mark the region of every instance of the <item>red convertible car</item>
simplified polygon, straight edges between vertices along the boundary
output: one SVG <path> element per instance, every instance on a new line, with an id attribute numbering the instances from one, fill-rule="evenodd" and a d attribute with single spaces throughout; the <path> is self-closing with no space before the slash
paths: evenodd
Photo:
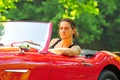
<path id="1" fill-rule="evenodd" d="M 120 54 L 119 52 L 99 51 L 95 51 L 84 49 L 83 49 L 81 54 L 76 56 L 71 57 L 62 55 L 55 54 L 49 51 L 48 50 L 49 43 L 51 38 L 52 29 L 52 25 L 51 23 L 39 22 L 30 22 L 26 21 L 26 22 L 21 21 L 21 22 L 18 21 L 14 22 L 11 21 L 7 22 L 0 22 L 0 80 L 120 80 Z"/>

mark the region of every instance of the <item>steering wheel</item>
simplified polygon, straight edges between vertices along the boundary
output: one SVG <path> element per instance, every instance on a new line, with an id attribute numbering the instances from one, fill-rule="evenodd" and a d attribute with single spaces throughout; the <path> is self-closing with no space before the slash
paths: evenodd
<path id="1" fill-rule="evenodd" d="M 24 51 L 29 51 L 31 46 L 33 48 L 37 50 L 38 50 L 37 47 L 34 46 L 40 46 L 40 45 L 31 41 L 21 41 L 19 42 L 15 42 L 11 43 L 11 45 L 13 48 L 15 44 L 20 44 L 18 45 L 19 47 L 21 52 Z"/>

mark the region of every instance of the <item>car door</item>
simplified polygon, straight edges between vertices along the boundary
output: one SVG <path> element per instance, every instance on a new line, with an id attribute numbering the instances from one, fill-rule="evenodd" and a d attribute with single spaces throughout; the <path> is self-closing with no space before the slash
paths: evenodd
<path id="1" fill-rule="evenodd" d="M 41 54 L 37 52 L 35 53 L 36 52 L 32 53 L 33 52 L 29 53 L 27 52 L 23 54 L 13 53 L 9 53 L 11 54 L 6 53 L 2 54 L 1 52 L 0 57 L 0 80 L 42 80 L 40 79 L 44 80 L 48 80 L 49 76 L 49 73 L 51 68 L 51 64 L 49 59 L 50 59 L 48 54 L 42 54 L 41 52 Z"/>
<path id="2" fill-rule="evenodd" d="M 81 77 L 84 77 L 83 71 L 86 71 L 81 69 L 85 68 L 84 67 L 81 63 L 81 59 L 83 58 L 78 56 L 74 57 L 70 57 L 61 55 L 57 55 L 53 54 L 52 57 L 52 65 L 53 63 L 52 67 L 50 80 L 79 80 L 83 78 Z"/>

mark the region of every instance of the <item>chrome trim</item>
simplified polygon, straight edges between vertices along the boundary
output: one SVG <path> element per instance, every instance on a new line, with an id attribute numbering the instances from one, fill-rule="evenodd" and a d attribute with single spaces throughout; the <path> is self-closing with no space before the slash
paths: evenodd
<path id="1" fill-rule="evenodd" d="M 85 66 L 93 66 L 93 64 L 84 62 L 80 63 Z"/>
<path id="2" fill-rule="evenodd" d="M 29 71 L 28 69 L 12 69 L 14 70 L 10 69 L 7 69 L 4 71 L 9 72 L 18 72 L 25 73 Z"/>

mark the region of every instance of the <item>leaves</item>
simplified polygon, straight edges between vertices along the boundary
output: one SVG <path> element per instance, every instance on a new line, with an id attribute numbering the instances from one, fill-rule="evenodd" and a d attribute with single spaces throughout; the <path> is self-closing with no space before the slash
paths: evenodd
<path id="1" fill-rule="evenodd" d="M 77 26 L 77 30 L 79 33 L 80 34 L 78 40 L 79 41 L 78 43 L 85 45 L 87 45 L 83 47 L 87 49 L 90 44 L 90 48 L 100 49 L 113 50 L 120 50 L 119 48 L 120 40 L 119 42 L 120 37 L 117 35 L 120 34 L 120 27 L 119 29 L 120 23 L 120 4 L 119 6 L 120 1 L 118 0 L 77 0 L 19 0 L 18 3 L 15 3 L 17 9 L 14 8 L 10 9 L 4 7 L 5 11 L 1 13 L 0 12 L 0 17 L 1 19 L 5 19 L 4 15 L 5 17 L 6 15 L 7 19 L 16 20 L 29 20 L 42 21 L 46 22 L 51 21 L 53 24 L 53 33 L 52 37 L 58 37 L 58 33 L 57 35 L 58 29 L 58 24 L 61 18 L 65 18 L 66 17 L 70 18 L 74 20 Z M 9 0 L 3 0 L 6 1 L 11 1 Z M 0 11 L 2 7 L 1 6 Z"/>
<path id="2" fill-rule="evenodd" d="M 7 9 L 16 8 L 14 4 L 15 1 L 18 1 L 16 0 L 0 0 L 0 20 L 6 20 L 7 18 L 2 14 L 5 13 L 9 13 L 7 11 L 9 10 Z"/>
<path id="3" fill-rule="evenodd" d="M 83 0 L 74 0 L 76 1 L 70 0 L 59 0 L 60 3 L 64 5 L 64 8 L 65 12 L 63 16 L 63 18 L 68 17 L 74 19 L 76 19 L 74 18 L 81 15 L 81 13 L 88 13 L 98 15 L 99 13 L 99 9 L 97 8 L 98 4 L 97 6 L 97 1 L 91 0 L 87 1 Z"/>

